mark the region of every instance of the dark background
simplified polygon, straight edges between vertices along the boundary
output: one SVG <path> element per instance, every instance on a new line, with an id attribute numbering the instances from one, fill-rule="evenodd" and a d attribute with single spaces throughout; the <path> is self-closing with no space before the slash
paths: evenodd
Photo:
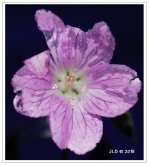
<path id="1" fill-rule="evenodd" d="M 132 116 L 133 122 L 135 140 L 131 139 L 130 135 L 130 131 L 124 132 L 114 125 L 113 120 L 108 118 L 103 118 L 104 126 L 104 130 L 103 137 L 101 141 L 94 150 L 85 155 L 79 156 L 68 150 L 59 150 L 56 145 L 46 134 L 50 131 L 46 128 L 48 127 L 47 120 L 43 118 L 36 119 L 23 116 L 16 112 L 13 106 L 13 99 L 15 95 L 11 84 L 11 80 L 16 71 L 23 65 L 22 61 L 47 49 L 46 42 L 42 33 L 38 29 L 34 17 L 35 11 L 39 9 L 45 9 L 50 10 L 60 17 L 66 24 L 80 28 L 85 31 L 91 28 L 96 22 L 103 21 L 107 22 L 116 40 L 116 48 L 111 63 L 118 64 L 124 64 L 137 71 L 139 77 L 143 84 L 143 5 L 6 5 L 6 124 L 5 128 L 6 132 L 6 160 L 61 160 L 69 159 L 80 160 L 102 160 L 142 160 L 143 158 L 143 101 L 143 89 L 139 95 L 139 99 L 136 105 L 129 110 Z M 119 154 L 109 154 L 110 149 L 125 150 L 135 149 L 135 154 Z"/>

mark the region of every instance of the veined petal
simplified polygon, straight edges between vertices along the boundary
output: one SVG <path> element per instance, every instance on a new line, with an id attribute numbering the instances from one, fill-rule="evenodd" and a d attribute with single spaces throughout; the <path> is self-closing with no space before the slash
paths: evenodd
<path id="1" fill-rule="evenodd" d="M 71 107 L 65 99 L 62 99 L 59 95 L 59 97 L 56 96 L 52 98 L 51 103 L 49 121 L 50 119 L 50 125 L 52 136 L 52 138 L 57 145 L 60 149 L 66 149 L 68 145 L 68 142 L 70 138 L 70 136 L 72 129 L 72 111 L 73 111 Z"/>
<path id="2" fill-rule="evenodd" d="M 68 148 L 73 151 L 77 154 L 84 154 L 89 151 L 90 151 L 95 148 L 97 142 L 98 143 L 99 142 L 102 136 L 103 131 L 103 127 L 101 119 L 98 116 L 87 113 L 79 102 L 75 105 L 73 106 L 63 99 L 58 98 L 53 101 L 52 102 L 53 107 L 51 107 L 50 114 L 50 125 L 52 134 L 52 138 L 59 148 L 64 149 Z"/>
<path id="3" fill-rule="evenodd" d="M 98 63 L 102 62 L 109 63 L 113 55 L 113 54 L 115 47 L 115 40 L 108 26 L 105 22 L 101 21 L 103 22 L 96 23 L 93 27 L 92 29 L 87 32 L 86 33 L 86 37 L 87 49 L 86 49 L 84 54 L 85 54 L 84 58 L 82 61 L 81 65 L 84 66 L 85 64 L 89 67 L 94 66 Z"/>
<path id="4" fill-rule="evenodd" d="M 47 43 L 51 53 L 52 54 L 56 64 L 57 64 L 57 67 L 62 68 L 76 68 L 80 65 L 77 63 L 79 58 L 81 58 L 79 54 L 78 55 L 76 51 L 77 39 L 77 35 L 82 32 L 80 29 L 69 26 L 66 26 L 62 33 L 57 34 L 57 37 L 55 41 L 54 41 L 53 37 L 48 40 Z M 56 35 L 54 34 L 53 34 L 54 36 Z"/>
<path id="5" fill-rule="evenodd" d="M 84 154 L 92 150 L 96 147 L 96 145 L 101 139 L 103 132 L 103 126 L 102 121 L 100 117 L 96 115 L 87 113 L 87 111 L 86 109 L 82 107 L 82 106 L 79 101 L 73 108 L 72 127 L 72 131 L 69 142 L 68 147 L 69 149 L 73 151 L 77 154 Z"/>
<path id="6" fill-rule="evenodd" d="M 45 34 L 46 39 L 50 38 L 52 34 L 52 33 L 56 32 L 60 32 L 63 31 L 64 27 L 65 29 L 65 26 L 62 20 L 57 16 L 50 11 L 47 11 L 43 9 L 41 10 L 37 10 L 35 16 L 35 18 L 38 24 L 38 28 Z"/>
<path id="7" fill-rule="evenodd" d="M 46 39 L 49 48 L 54 60 L 58 67 L 62 66 L 65 67 L 73 67 L 81 68 L 85 66 L 89 67 L 98 63 L 101 61 L 103 62 L 107 62 L 107 63 L 111 60 L 115 46 L 115 41 L 109 29 L 109 28 L 105 22 L 100 22 L 95 24 L 92 29 L 87 32 L 83 32 L 81 29 L 69 26 L 65 26 L 62 20 L 56 16 L 56 15 L 49 11 L 42 10 L 38 10 L 36 13 L 36 20 L 39 28 L 43 33 Z"/>
<path id="8" fill-rule="evenodd" d="M 25 61 L 25 65 L 20 69 L 18 70 L 12 79 L 12 85 L 14 89 L 14 92 L 17 93 L 15 98 L 14 101 L 14 106 L 15 108 L 18 112 L 27 116 L 34 117 L 46 116 L 49 115 L 49 104 L 51 97 L 54 93 L 53 89 L 52 91 L 53 76 L 51 73 L 49 64 L 50 58 L 47 53 L 46 51 L 33 57 Z"/>
<path id="9" fill-rule="evenodd" d="M 27 65 L 30 71 L 35 74 L 38 78 L 41 78 L 45 76 L 49 71 L 49 66 L 51 63 L 51 67 L 50 65 L 51 69 L 53 66 L 52 61 L 50 57 L 50 52 L 47 50 L 34 56 L 24 61 L 25 65 Z"/>
<path id="10" fill-rule="evenodd" d="M 55 95 L 54 91 L 50 90 L 46 90 L 38 91 L 27 89 L 23 89 L 21 92 L 21 94 L 17 94 L 14 99 L 14 106 L 17 112 L 19 112 L 19 113 L 30 117 L 34 117 L 36 118 L 40 117 L 47 116 L 49 115 L 50 107 L 51 106 L 50 103 L 52 96 Z"/>
<path id="11" fill-rule="evenodd" d="M 137 95 L 141 88 L 141 83 L 135 71 L 124 65 L 115 65 L 103 64 L 99 64 L 92 68 L 87 72 L 89 80 L 88 85 L 89 89 L 87 93 L 84 97 L 85 102 L 84 107 L 89 107 L 93 108 L 96 114 L 107 117 L 114 117 L 122 114 L 129 110 L 137 101 L 138 99 Z M 89 110 L 91 113 L 90 109 Z"/>
<path id="12" fill-rule="evenodd" d="M 54 60 L 57 65 L 60 60 L 59 61 L 59 56 L 57 52 L 58 41 L 61 33 L 62 32 L 65 30 L 65 26 L 62 20 L 50 11 L 47 11 L 43 9 L 44 10 L 37 10 L 35 15 L 35 19 L 37 23 L 39 30 L 43 32 L 44 35 L 51 53 Z"/>
<path id="13" fill-rule="evenodd" d="M 75 51 L 76 43 L 76 39 L 79 32 L 83 32 L 80 29 L 69 26 L 65 26 L 63 22 L 63 21 L 50 11 L 40 10 L 39 9 L 36 13 L 35 17 L 39 28 L 43 33 L 46 39 L 47 43 L 48 46 L 55 62 L 56 63 L 58 68 L 62 68 L 75 67 L 76 62 L 75 60 L 79 57 L 76 57 L 77 55 Z"/>

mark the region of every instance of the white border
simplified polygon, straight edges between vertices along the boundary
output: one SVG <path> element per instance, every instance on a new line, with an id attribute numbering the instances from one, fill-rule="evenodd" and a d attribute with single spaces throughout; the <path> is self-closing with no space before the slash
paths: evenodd
<path id="1" fill-rule="evenodd" d="M 146 105 L 147 105 L 146 101 L 147 93 L 147 83 L 146 77 L 144 77 L 144 123 L 144 160 L 95 160 L 97 161 L 91 160 L 72 160 L 68 161 L 64 160 L 23 160 L 20 161 L 16 160 L 5 160 L 5 4 L 69 4 L 67 3 L 71 4 L 143 4 L 144 6 L 144 44 L 144 72 L 147 77 L 146 69 L 147 69 L 147 44 L 147 23 L 147 2 L 128 2 L 112 2 L 108 1 L 104 2 L 93 2 L 87 1 L 85 2 L 78 0 L 76 2 L 72 2 L 70 3 L 70 1 L 66 0 L 66 2 L 60 1 L 62 0 L 57 1 L 45 2 L 32 2 L 28 0 L 27 2 L 11 2 L 6 1 L 2 3 L 2 6 L 0 6 L 0 11 L 4 12 L 3 13 L 2 24 L 2 47 L 3 45 L 2 54 L 0 60 L 2 60 L 2 72 L 1 72 L 3 77 L 2 78 L 3 81 L 1 82 L 0 80 L 0 87 L 2 87 L 3 96 L 2 97 L 3 100 L 0 100 L 1 101 L 2 101 L 2 126 L 3 126 L 1 131 L 2 131 L 2 156 L 2 163 L 34 163 L 38 164 L 43 163 L 74 163 L 72 162 L 79 163 L 123 163 L 121 164 L 128 163 L 147 163 L 147 124 L 147 114 L 146 109 L 147 111 Z"/>

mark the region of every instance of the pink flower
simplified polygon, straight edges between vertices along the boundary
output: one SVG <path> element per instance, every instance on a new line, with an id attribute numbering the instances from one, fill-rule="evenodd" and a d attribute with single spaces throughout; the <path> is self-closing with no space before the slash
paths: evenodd
<path id="1" fill-rule="evenodd" d="M 101 117 L 116 117 L 128 111 L 138 100 L 137 95 L 141 88 L 141 83 L 135 71 L 124 65 L 119 65 L 109 64 L 115 48 L 115 41 L 106 23 L 102 22 L 96 23 L 93 28 L 85 32 L 78 28 L 73 27 L 64 24 L 62 20 L 50 11 L 38 10 L 35 16 L 39 29 L 43 32 L 49 49 L 24 61 L 24 66 L 16 72 L 12 80 L 12 84 L 14 88 L 14 92 L 18 92 L 14 99 L 14 106 L 18 113 L 31 117 L 40 117 L 49 116 L 49 122 L 51 130 L 52 138 L 60 149 L 64 149 L 68 148 L 78 154 L 84 154 L 89 151 L 91 151 L 102 138 L 103 130 L 103 125 Z"/>

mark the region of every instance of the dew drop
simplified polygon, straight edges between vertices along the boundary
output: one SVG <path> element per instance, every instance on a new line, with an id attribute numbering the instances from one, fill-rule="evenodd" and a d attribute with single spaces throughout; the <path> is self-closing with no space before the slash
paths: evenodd
<path id="1" fill-rule="evenodd" d="M 55 84 L 53 84 L 52 87 L 52 89 L 57 89 L 59 87 Z"/>

